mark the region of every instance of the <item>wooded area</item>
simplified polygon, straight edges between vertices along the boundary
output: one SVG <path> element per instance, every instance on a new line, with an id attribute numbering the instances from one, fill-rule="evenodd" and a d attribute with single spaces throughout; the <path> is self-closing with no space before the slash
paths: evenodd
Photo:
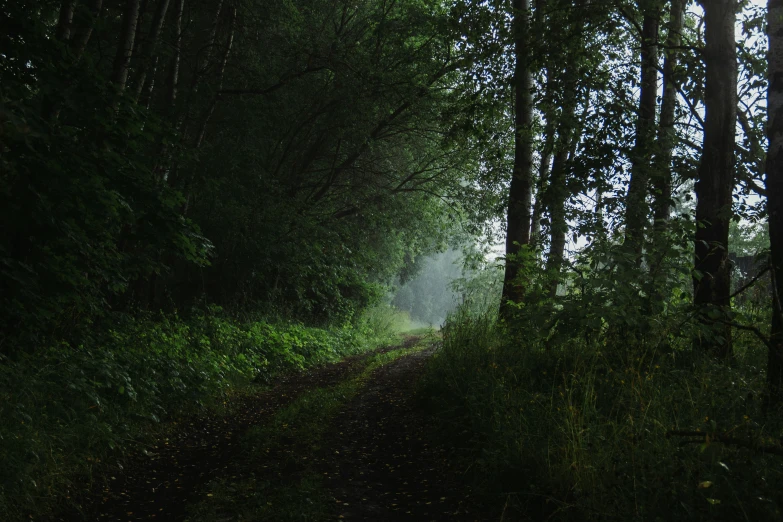
<path id="1" fill-rule="evenodd" d="M 78 483 L 157 423 L 244 386 L 371 349 L 389 339 L 398 304 L 424 323 L 439 321 L 454 291 L 460 306 L 449 314 L 419 393 L 446 438 L 460 432 L 469 447 L 459 457 L 483 493 L 509 516 L 551 516 L 558 520 L 780 520 L 783 501 L 783 157 L 783 1 L 689 0 L 1 0 L 0 45 L 0 518 L 11 521 L 45 513 L 71 496 Z M 428 255 L 447 252 L 436 272 L 459 259 L 463 276 L 444 292 L 416 279 Z"/>

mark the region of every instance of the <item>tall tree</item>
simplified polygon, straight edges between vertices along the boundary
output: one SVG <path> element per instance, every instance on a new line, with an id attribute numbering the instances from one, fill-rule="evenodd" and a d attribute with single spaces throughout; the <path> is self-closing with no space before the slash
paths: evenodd
<path id="1" fill-rule="evenodd" d="M 545 208 L 544 197 L 552 164 L 552 158 L 554 150 L 556 123 L 553 104 L 554 74 L 546 71 L 546 80 L 544 91 L 544 98 L 539 104 L 539 109 L 543 114 L 545 125 L 543 133 L 541 150 L 539 152 L 539 161 L 535 183 L 534 201 L 531 219 L 530 244 L 535 248 L 540 244 L 542 227 L 541 222 Z M 546 30 L 546 13 L 548 5 L 548 0 L 536 0 L 532 28 L 539 32 Z M 538 38 L 540 33 L 536 33 L 532 38 Z"/>
<path id="2" fill-rule="evenodd" d="M 61 6 L 58 18 L 57 33 L 56 35 L 59 40 L 64 41 L 68 41 L 71 35 L 75 8 L 75 0 L 64 0 Z"/>
<path id="3" fill-rule="evenodd" d="M 128 77 L 134 44 L 140 8 L 139 0 L 127 0 L 125 9 L 122 19 L 122 27 L 113 64 L 111 79 L 118 93 L 122 93 L 125 89 Z"/>
<path id="4" fill-rule="evenodd" d="M 573 158 L 573 146 L 579 138 L 576 131 L 577 87 L 578 70 L 573 57 L 569 69 L 565 70 L 564 92 L 562 102 L 563 106 L 559 117 L 557 134 L 550 178 L 545 197 L 546 205 L 549 211 L 550 231 L 550 242 L 546 265 L 546 270 L 550 279 L 549 286 L 549 296 L 555 296 L 560 279 L 560 275 L 565 253 L 566 237 L 568 230 L 568 225 L 566 217 L 566 201 L 569 195 L 568 184 L 568 174 Z"/>
<path id="5" fill-rule="evenodd" d="M 769 0 L 767 19 L 769 78 L 767 101 L 768 121 L 767 127 L 768 147 L 765 182 L 767 193 L 767 202 L 771 256 L 770 261 L 773 285 L 771 342 L 769 347 L 767 377 L 770 401 L 775 404 L 780 404 L 783 399 L 783 320 L 780 297 L 783 293 L 783 0 Z"/>
<path id="6" fill-rule="evenodd" d="M 640 37 L 641 41 L 640 90 L 636 127 L 635 143 L 631 155 L 632 171 L 626 201 L 626 220 L 625 243 L 636 258 L 637 263 L 641 262 L 645 228 L 647 223 L 648 211 L 646 200 L 654 147 L 658 81 L 658 40 L 660 9 L 658 0 L 644 0 L 641 4 L 643 15 L 642 31 Z"/>
<path id="7" fill-rule="evenodd" d="M 676 143 L 675 123 L 677 103 L 677 87 L 676 78 L 679 49 L 684 20 L 686 0 L 671 0 L 664 54 L 663 79 L 663 95 L 656 147 L 655 166 L 651 182 L 653 188 L 655 229 L 660 232 L 664 230 L 669 219 L 671 210 L 672 182 L 672 159 L 673 149 Z"/>
<path id="8" fill-rule="evenodd" d="M 101 12 L 102 6 L 102 0 L 91 0 L 86 9 L 77 10 L 75 18 L 81 19 L 81 22 L 75 30 L 75 34 L 72 40 L 73 46 L 73 52 L 76 62 L 80 59 L 86 48 Z"/>
<path id="9" fill-rule="evenodd" d="M 520 302 L 524 295 L 524 288 L 517 279 L 523 268 L 518 256 L 522 248 L 530 243 L 530 224 L 531 216 L 533 145 L 531 132 L 533 111 L 532 82 L 529 59 L 530 0 L 513 0 L 513 28 L 515 61 L 513 81 L 514 93 L 514 151 L 514 164 L 509 193 L 507 217 L 506 262 L 503 291 L 503 302 L 511 301 Z"/>
<path id="10" fill-rule="evenodd" d="M 697 199 L 696 213 L 697 229 L 695 237 L 694 305 L 717 309 L 723 317 L 730 311 L 730 265 L 728 259 L 728 243 L 729 225 L 732 212 L 732 193 L 734 185 L 734 172 L 738 71 L 735 32 L 737 0 L 700 0 L 704 9 L 705 43 L 704 55 L 706 74 L 704 102 L 705 108 L 705 125 L 702 151 L 695 190 Z M 705 351 L 722 358 L 732 355 L 731 328 L 725 324 L 709 339 L 701 339 L 699 343 Z"/>
<path id="11" fill-rule="evenodd" d="M 532 245 L 538 246 L 541 238 L 541 221 L 545 208 L 545 196 L 548 186 L 551 168 L 555 142 L 555 116 L 550 112 L 546 117 L 547 119 L 544 131 L 544 136 L 537 174 L 535 198 L 531 220 L 531 231 L 530 240 Z"/>
<path id="12" fill-rule="evenodd" d="M 134 96 L 138 100 L 147 81 L 147 77 L 150 73 L 151 69 L 154 69 L 154 65 L 156 58 L 155 54 L 158 43 L 160 33 L 163 27 L 170 0 L 160 0 L 154 14 L 151 24 L 150 30 L 144 43 L 139 59 L 138 71 L 136 81 Z"/>

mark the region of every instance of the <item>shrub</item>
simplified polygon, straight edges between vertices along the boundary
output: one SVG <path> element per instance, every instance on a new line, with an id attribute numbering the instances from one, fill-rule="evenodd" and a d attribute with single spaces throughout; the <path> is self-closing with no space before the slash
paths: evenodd
<path id="1" fill-rule="evenodd" d="M 646 317 L 628 310 L 596 313 L 599 305 L 584 303 L 581 314 L 572 314 L 568 298 L 558 300 L 559 313 L 527 309 L 512 330 L 498 323 L 495 312 L 473 313 L 464 308 L 450 317 L 444 332 L 443 348 L 433 359 L 421 392 L 438 414 L 444 432 L 469 441 L 465 464 L 488 496 L 503 496 L 496 501 L 535 518 L 551 516 L 556 520 L 780 520 L 783 502 L 783 457 L 762 450 L 779 447 L 783 424 L 778 414 L 762 412 L 765 348 L 747 337 L 737 336 L 737 358 L 727 363 L 692 354 L 691 334 L 700 326 L 684 320 L 685 307 Z M 623 328 L 614 328 L 607 320 L 612 314 L 623 315 Z M 585 336 L 585 320 L 594 325 L 591 336 Z"/>
<path id="2" fill-rule="evenodd" d="M 119 315 L 111 318 L 111 324 L 100 330 L 109 332 L 78 346 L 57 344 L 12 359 L 0 357 L 0 520 L 15 520 L 46 509 L 51 502 L 80 488 L 76 484 L 90 479 L 95 469 L 116 463 L 135 443 L 154 432 L 153 426 L 162 420 L 196 411 L 221 399 L 234 388 L 268 380 L 281 372 L 296 371 L 358 353 L 390 339 L 391 327 L 384 315 L 390 311 L 376 310 L 352 323 L 328 329 L 309 327 L 296 323 L 254 321 L 242 323 L 225 316 L 219 308 L 212 307 L 185 321 L 175 315 L 141 318 Z"/>

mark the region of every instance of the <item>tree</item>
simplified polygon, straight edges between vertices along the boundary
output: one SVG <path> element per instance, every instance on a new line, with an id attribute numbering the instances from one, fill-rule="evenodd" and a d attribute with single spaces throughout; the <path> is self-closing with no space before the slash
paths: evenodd
<path id="1" fill-rule="evenodd" d="M 503 289 L 503 301 L 521 302 L 524 296 L 524 285 L 518 278 L 524 270 L 522 258 L 524 247 L 530 243 L 533 150 L 531 131 L 533 110 L 532 89 L 532 76 L 530 70 L 530 42 L 529 38 L 530 16 L 530 0 L 514 0 L 512 6 L 515 67 L 513 79 L 514 95 L 514 164 L 509 191 L 507 218 L 506 255 L 506 265 Z"/>
<path id="2" fill-rule="evenodd" d="M 676 77 L 679 49 L 684 21 L 686 0 L 671 0 L 664 53 L 663 80 L 663 96 L 658 130 L 655 159 L 655 168 L 653 173 L 652 182 L 654 201 L 654 217 L 655 229 L 658 235 L 665 231 L 671 212 L 672 182 L 672 156 L 677 137 L 675 128 L 677 101 L 677 88 Z"/>
<path id="3" fill-rule="evenodd" d="M 658 0 L 646 0 L 641 2 L 641 9 L 643 13 L 642 31 L 640 35 L 641 45 L 640 86 L 639 104 L 636 125 L 636 135 L 634 147 L 631 155 L 632 171 L 626 201 L 626 220 L 625 243 L 637 262 L 641 262 L 645 231 L 649 211 L 646 201 L 654 148 L 658 82 L 658 41 L 660 9 Z"/>
<path id="4" fill-rule="evenodd" d="M 732 191 L 734 186 L 735 132 L 736 120 L 738 67 L 734 31 L 737 7 L 737 1 L 703 0 L 701 4 L 705 13 L 705 43 L 704 56 L 706 75 L 704 100 L 705 108 L 703 150 L 698 170 L 698 178 L 695 189 L 697 198 L 696 215 L 697 224 L 694 273 L 694 304 L 716 310 L 724 320 L 730 309 L 730 266 L 728 262 L 728 241 L 729 223 L 732 213 Z M 732 353 L 730 326 L 724 325 L 712 339 L 699 341 L 703 350 L 721 358 L 729 357 Z"/>
<path id="5" fill-rule="evenodd" d="M 770 266 L 773 284 L 772 303 L 772 324 L 767 369 L 767 379 L 770 403 L 778 406 L 783 400 L 783 314 L 780 297 L 783 293 L 783 0 L 768 0 L 767 34 L 769 39 L 768 70 L 769 81 L 767 99 L 768 123 L 767 127 L 768 147 L 765 184 L 767 192 L 767 203 L 770 243 Z"/>

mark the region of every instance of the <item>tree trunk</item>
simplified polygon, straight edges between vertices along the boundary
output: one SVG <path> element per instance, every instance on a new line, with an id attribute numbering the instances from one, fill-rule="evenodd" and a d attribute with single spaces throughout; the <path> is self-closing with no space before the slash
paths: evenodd
<path id="1" fill-rule="evenodd" d="M 207 71 L 210 66 L 212 52 L 216 44 L 217 32 L 224 2 L 224 0 L 218 0 L 216 4 L 215 12 L 212 22 L 208 39 L 206 45 L 197 52 L 198 58 L 196 62 L 196 66 L 191 78 L 189 91 L 185 102 L 185 106 L 177 125 L 180 130 L 180 135 L 182 140 L 187 140 L 190 134 L 190 128 L 192 121 L 192 107 L 199 90 L 200 84 Z"/>
<path id="2" fill-rule="evenodd" d="M 767 375 L 769 403 L 778 407 L 783 401 L 783 321 L 780 298 L 783 293 L 783 0 L 768 0 L 768 30 L 769 46 L 768 59 L 769 63 L 768 74 L 769 81 L 767 102 L 768 118 L 767 130 L 768 146 L 765 183 L 767 192 L 767 203 L 771 252 L 771 267 L 773 284 L 771 346 L 768 355 Z"/>
<path id="3" fill-rule="evenodd" d="M 517 278 L 524 269 L 520 259 L 516 258 L 524 245 L 529 245 L 532 189 L 532 178 L 531 174 L 533 149 L 531 135 L 533 109 L 532 90 L 532 76 L 529 69 L 529 61 L 528 36 L 530 28 L 530 0 L 513 0 L 514 51 L 516 60 L 513 81 L 515 98 L 514 111 L 515 145 L 513 173 L 510 186 L 507 218 L 506 261 L 502 302 L 521 302 L 524 296 L 524 284 Z"/>
<path id="4" fill-rule="evenodd" d="M 663 79 L 664 87 L 657 141 L 657 154 L 655 164 L 656 168 L 652 180 L 654 200 L 654 218 L 655 228 L 658 233 L 665 231 L 670 217 L 672 188 L 672 159 L 674 146 L 676 142 L 675 123 L 675 118 L 677 103 L 677 90 L 674 77 L 677 66 L 681 34 L 684 22 L 685 0 L 671 0 L 670 18 L 668 25 L 663 73 Z"/>
<path id="5" fill-rule="evenodd" d="M 63 42 L 68 41 L 71 36 L 75 5 L 75 0 L 64 0 L 61 5 L 58 18 L 57 31 L 57 39 Z"/>
<path id="6" fill-rule="evenodd" d="M 88 17 L 84 15 L 84 10 L 77 11 L 77 30 L 73 36 L 72 40 L 74 60 L 79 61 L 85 50 L 89 41 L 96 23 L 100 15 L 102 7 L 102 0 L 92 0 L 88 9 L 89 13 Z"/>
<path id="7" fill-rule="evenodd" d="M 550 297 L 554 297 L 560 282 L 560 276 L 564 258 L 568 226 L 566 218 L 566 201 L 569 195 L 567 183 L 570 168 L 579 136 L 575 133 L 576 123 L 577 95 L 576 75 L 574 70 L 572 74 L 567 73 L 566 89 L 563 110 L 558 126 L 558 134 L 549 185 L 546 197 L 546 203 L 550 216 L 550 248 L 547 256 L 546 271 L 549 279 L 548 292 Z"/>
<path id="8" fill-rule="evenodd" d="M 541 234 L 541 221 L 545 206 L 544 193 L 545 195 L 548 185 L 548 181 L 551 170 L 554 145 L 554 123 L 548 121 L 545 128 L 545 139 L 541 155 L 536 185 L 535 198 L 531 220 L 531 226 L 530 241 L 531 245 L 536 245 L 539 243 Z"/>
<path id="9" fill-rule="evenodd" d="M 224 0 L 217 0 L 215 10 L 212 21 L 207 44 L 198 51 L 196 65 L 191 77 L 183 108 L 180 112 L 177 120 L 176 127 L 179 132 L 179 147 L 188 142 L 192 121 L 192 109 L 199 90 L 200 84 L 210 65 L 212 50 L 216 44 L 217 32 L 224 3 Z M 188 186 L 189 180 L 178 180 L 178 164 L 176 159 L 164 174 L 164 180 L 171 186 L 181 185 Z"/>
<path id="10" fill-rule="evenodd" d="M 122 26 L 112 70 L 111 80 L 114 85 L 117 92 L 121 94 L 124 91 L 127 81 L 138 19 L 139 11 L 139 0 L 127 0 L 125 11 L 123 17 Z"/>
<path id="11" fill-rule="evenodd" d="M 217 72 L 217 85 L 215 90 L 215 94 L 202 120 L 194 145 L 194 150 L 198 150 L 202 145 L 206 132 L 207 127 L 219 99 L 223 83 L 226 68 L 233 44 L 237 14 L 237 8 L 232 7 L 227 39 L 222 57 Z M 187 214 L 192 193 L 192 179 L 189 179 L 186 186 L 183 191 L 185 195 L 185 200 L 182 211 L 183 215 Z"/>
<path id="12" fill-rule="evenodd" d="M 217 85 L 215 90 L 215 94 L 202 120 L 194 147 L 196 149 L 200 148 L 205 136 L 207 126 L 219 99 L 223 84 L 225 71 L 233 44 L 234 36 L 234 30 L 237 14 L 237 9 L 233 8 L 231 14 L 228 36 L 222 57 L 217 72 Z"/>
<path id="13" fill-rule="evenodd" d="M 153 56 L 151 70 L 148 78 L 145 79 L 144 85 L 138 99 L 138 104 L 148 110 L 149 110 L 154 90 L 158 64 L 159 60 L 159 56 Z"/>
<path id="14" fill-rule="evenodd" d="M 154 57 L 160 33 L 162 29 L 169 4 L 169 0 L 160 0 L 152 20 L 151 28 L 141 52 L 139 70 L 134 97 L 138 100 L 146 83 L 149 72 L 154 65 L 155 61 Z"/>
<path id="15" fill-rule="evenodd" d="M 169 109 L 173 111 L 176 103 L 181 55 L 182 35 L 182 17 L 184 9 L 184 0 L 175 0 L 174 27 L 174 47 L 169 68 L 168 89 L 168 97 L 167 104 Z"/>
<path id="16" fill-rule="evenodd" d="M 555 297 L 560 280 L 560 274 L 563 262 L 568 227 L 566 219 L 565 203 L 568 197 L 567 180 L 567 167 L 570 145 L 569 140 L 561 136 L 558 140 L 557 150 L 554 157 L 549 185 L 547 193 L 547 205 L 550 216 L 550 243 L 546 265 L 546 270 L 549 281 L 549 297 Z M 570 135 L 571 128 L 563 129 Z"/>
<path id="17" fill-rule="evenodd" d="M 554 147 L 556 126 L 555 127 L 556 119 L 553 107 L 549 106 L 542 111 L 545 113 L 546 122 L 544 130 L 544 140 L 541 151 L 536 183 L 535 199 L 531 221 L 530 244 L 535 246 L 539 243 L 541 234 L 541 219 L 546 206 L 545 197 L 548 184 L 548 180 L 551 170 Z M 548 75 L 546 90 L 546 98 L 551 105 L 553 84 L 551 71 Z"/>
<path id="18" fill-rule="evenodd" d="M 147 10 L 148 0 L 140 0 L 139 11 L 135 33 L 134 42 L 132 50 L 132 56 L 135 57 L 139 55 L 140 51 L 140 46 L 145 40 L 142 34 Z"/>
<path id="19" fill-rule="evenodd" d="M 728 260 L 728 238 L 729 224 L 732 213 L 732 192 L 734 184 L 734 161 L 738 71 L 735 36 L 735 27 L 737 4 L 736 0 L 702 0 L 705 16 L 705 48 L 704 52 L 706 73 L 705 94 L 705 126 L 703 150 L 698 170 L 696 218 L 698 224 L 695 240 L 694 304 L 704 306 L 716 306 L 724 314 L 730 311 L 730 266 Z M 704 350 L 723 359 L 732 355 L 730 326 L 724 326 L 716 330 L 723 339 L 700 340 L 698 344 Z"/>
<path id="20" fill-rule="evenodd" d="M 637 264 L 641 262 L 645 228 L 647 223 L 648 210 L 646 199 L 651 168 L 655 133 L 655 120 L 657 100 L 657 86 L 658 62 L 657 43 L 659 28 L 659 13 L 656 0 L 651 0 L 652 5 L 645 9 L 641 39 L 641 87 L 636 127 L 635 145 L 631 155 L 632 171 L 626 201 L 626 217 L 625 244 L 635 257 Z"/>

